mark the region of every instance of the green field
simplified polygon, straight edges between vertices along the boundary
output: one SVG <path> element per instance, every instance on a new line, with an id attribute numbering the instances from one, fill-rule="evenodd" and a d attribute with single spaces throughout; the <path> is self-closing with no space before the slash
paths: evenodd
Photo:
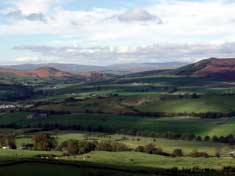
<path id="1" fill-rule="evenodd" d="M 202 119 L 196 116 L 201 113 L 221 113 L 226 114 L 235 112 L 235 82 L 216 81 L 202 78 L 179 76 L 167 76 L 151 75 L 145 73 L 141 75 L 137 74 L 118 77 L 114 79 L 97 82 L 65 82 L 51 79 L 50 84 L 36 80 L 24 80 L 24 85 L 11 90 L 9 85 L 3 85 L 0 91 L 0 96 L 14 102 L 25 105 L 33 105 L 33 108 L 11 113 L 7 111 L 0 114 L 0 128 L 2 132 L 11 132 L 16 134 L 16 143 L 19 150 L 6 150 L 0 149 L 0 175 L 7 176 L 17 174 L 28 176 L 32 173 L 42 174 L 46 173 L 52 175 L 63 176 L 68 173 L 84 176 L 92 175 L 97 176 L 109 174 L 116 175 L 125 175 L 124 173 L 102 170 L 80 169 L 71 166 L 50 165 L 45 158 L 40 162 L 45 162 L 43 166 L 39 164 L 17 165 L 1 167 L 3 163 L 16 161 L 29 160 L 38 161 L 40 155 L 53 155 L 52 162 L 70 162 L 74 164 L 91 164 L 95 166 L 136 169 L 141 168 L 153 169 L 162 168 L 167 169 L 176 167 L 180 169 L 186 168 L 191 169 L 197 167 L 201 168 L 222 169 L 227 166 L 235 167 L 235 160 L 230 153 L 235 151 L 235 146 L 226 144 L 209 141 L 183 140 L 176 140 L 164 138 L 164 134 L 193 134 L 197 136 L 204 137 L 235 135 L 235 118 L 231 117 L 211 119 Z M 46 132 L 57 138 L 59 144 L 70 139 L 76 139 L 81 141 L 116 142 L 125 144 L 131 149 L 126 152 L 115 152 L 95 151 L 82 155 L 64 156 L 62 151 L 48 151 L 20 150 L 21 145 L 32 143 L 32 135 Z M 148 145 L 152 144 L 156 147 L 161 149 L 169 155 L 176 149 L 182 149 L 184 157 L 174 157 L 135 152 L 136 147 Z M 49 117 L 28 119 L 28 115 L 32 114 L 37 110 L 42 110 L 49 114 Z M 205 152 L 209 154 L 208 158 L 202 157 L 194 158 L 189 156 L 192 151 Z M 18 98 L 18 92 L 22 92 L 24 89 L 24 94 Z M 219 151 L 220 157 L 216 157 Z"/>
<path id="2" fill-rule="evenodd" d="M 0 117 L 0 126 L 6 128 L 13 128 L 17 129 L 22 128 L 36 128 L 49 127 L 71 129 L 100 131 L 102 130 L 105 132 L 135 132 L 139 131 L 143 133 L 149 133 L 153 132 L 158 133 L 168 133 L 166 132 L 192 134 L 204 136 L 209 135 L 223 136 L 231 134 L 235 134 L 235 118 L 213 119 L 204 119 L 183 117 L 165 118 L 152 118 L 133 116 L 108 115 L 102 114 L 82 114 L 60 115 L 53 115 L 46 118 L 31 119 L 27 119 L 27 113 L 11 113 L 9 114 L 2 114 Z"/>
<path id="3" fill-rule="evenodd" d="M 120 171 L 117 171 L 109 169 L 101 169 L 89 167 L 77 167 L 67 164 L 67 165 L 51 163 L 47 164 L 48 163 L 39 163 L 35 162 L 33 163 L 20 163 L 18 164 L 0 167 L 0 175 L 3 176 L 14 176 L 19 175 L 30 176 L 34 175 L 35 176 L 41 176 L 45 175 L 52 176 L 66 176 L 70 175 L 83 176 L 99 176 L 104 175 L 121 176 L 119 175 L 126 176 L 145 176 L 145 174 L 132 173 Z"/>
<path id="4" fill-rule="evenodd" d="M 14 150 L 4 149 L 0 149 L 0 164 L 3 163 L 4 163 L 17 160 L 30 159 L 35 158 L 39 155 L 51 155 L 62 156 L 62 154 L 61 152 L 53 151 L 41 151 L 25 150 Z"/>
<path id="5" fill-rule="evenodd" d="M 207 113 L 211 112 L 218 113 L 228 113 L 235 112 L 235 95 L 220 95 L 214 94 L 201 95 L 197 98 L 179 97 L 188 93 L 163 94 L 155 92 L 139 93 L 131 92 L 133 93 L 128 93 L 128 92 L 121 94 L 117 97 L 107 97 L 111 93 L 106 92 L 107 94 L 103 92 L 94 92 L 96 93 L 84 94 L 68 94 L 53 96 L 48 99 L 48 100 L 60 102 L 62 103 L 55 103 L 51 102 L 46 104 L 37 106 L 35 109 L 46 110 L 60 111 L 81 112 L 101 112 L 114 114 L 129 113 L 178 113 Z M 77 98 L 75 102 L 61 102 L 63 98 L 63 100 L 72 96 Z M 97 96 L 100 96 L 103 95 L 103 98 L 97 98 Z"/>
<path id="6" fill-rule="evenodd" d="M 14 150 L 0 150 L 0 164 L 13 161 L 19 161 L 23 159 L 36 159 L 38 155 L 54 155 L 55 160 L 61 160 L 77 162 L 86 162 L 107 166 L 112 166 L 118 168 L 122 167 L 133 168 L 171 168 L 175 167 L 179 168 L 193 168 L 195 167 L 217 169 L 223 169 L 223 167 L 230 166 L 235 167 L 235 159 L 230 156 L 230 152 L 234 152 L 235 147 L 230 145 L 210 142 L 189 141 L 179 140 L 172 140 L 159 138 L 143 137 L 115 134 L 93 133 L 70 131 L 48 131 L 51 135 L 55 136 L 59 144 L 66 140 L 73 139 L 84 141 L 114 141 L 125 144 L 133 150 L 138 146 L 142 146 L 152 144 L 166 152 L 172 153 L 174 149 L 182 149 L 184 157 L 168 157 L 157 155 L 141 153 L 132 151 L 128 152 L 112 152 L 96 151 L 82 155 L 68 156 L 64 157 L 62 152 L 52 151 L 46 151 Z M 27 133 L 27 130 L 19 132 L 18 133 L 16 140 L 18 148 L 24 143 L 31 143 L 32 134 L 33 135 L 41 132 L 31 133 Z M 194 150 L 201 152 L 206 152 L 211 156 L 208 158 L 201 157 L 199 158 L 194 158 L 187 156 Z M 221 157 L 219 158 L 215 157 L 216 152 L 220 152 Z"/>
<path id="7" fill-rule="evenodd" d="M 193 99 L 168 99 L 163 101 L 155 100 L 146 103 L 136 107 L 136 108 L 142 112 L 159 112 L 178 113 L 190 113 L 194 112 L 196 113 L 217 112 L 225 113 L 234 112 L 235 110 L 235 96 L 231 96 L 213 95 L 204 95 L 199 98 Z"/>
<path id="8" fill-rule="evenodd" d="M 168 169 L 176 167 L 180 169 L 186 168 L 188 169 L 197 167 L 201 168 L 222 169 L 228 166 L 235 167 L 235 159 L 228 157 L 224 157 L 218 158 L 214 157 L 206 158 L 201 158 L 181 157 L 175 158 L 156 155 L 147 154 L 135 152 L 109 152 L 95 151 L 97 152 L 92 152 L 88 154 L 77 156 L 65 157 L 61 156 L 57 153 L 53 152 L 52 154 L 57 154 L 57 160 L 65 161 L 82 162 L 87 162 L 100 165 L 106 166 L 110 166 L 118 168 L 122 167 L 127 168 L 164 168 Z M 10 163 L 13 161 L 22 161 L 22 159 L 34 159 L 40 152 L 29 152 L 22 151 L 18 150 L 17 152 L 8 150 L 4 151 L 0 150 L 1 161 L 0 163 Z M 52 152 L 41 152 L 40 154 L 51 154 Z M 1 172 L 1 165 L 0 170 Z"/>
<path id="9" fill-rule="evenodd" d="M 113 153 L 107 152 L 93 152 L 80 157 L 69 158 L 69 160 L 80 161 L 84 160 L 92 162 L 106 165 L 111 164 L 118 166 L 142 167 L 159 168 L 171 168 L 175 167 L 183 169 L 184 168 L 195 168 L 193 167 L 205 168 L 222 169 L 223 167 L 230 166 L 235 167 L 235 160 L 230 158 L 214 158 L 216 157 L 208 158 L 193 158 L 189 157 L 175 158 L 166 157 L 162 156 L 145 154 L 141 153 L 133 152 L 117 152 Z"/>
<path id="10" fill-rule="evenodd" d="M 59 143 L 61 143 L 64 141 L 71 139 L 81 140 L 94 141 L 114 141 L 125 144 L 132 149 L 134 149 L 138 146 L 152 144 L 164 150 L 165 152 L 172 153 L 174 149 L 182 149 L 185 155 L 189 155 L 192 151 L 197 150 L 202 152 L 206 152 L 212 156 L 214 156 L 217 151 L 220 151 L 220 154 L 224 156 L 229 156 L 230 152 L 235 150 L 234 147 L 229 145 L 210 142 L 189 141 L 179 140 L 174 140 L 159 138 L 144 137 L 140 137 L 125 135 L 121 135 L 117 134 L 111 135 L 99 133 L 91 133 L 73 132 L 51 131 L 48 132 L 50 133 L 56 137 Z M 27 134 L 25 135 L 19 135 L 17 138 L 17 144 L 19 148 L 23 143 L 31 143 L 32 134 Z"/>
<path id="11" fill-rule="evenodd" d="M 173 140 L 160 138 L 140 137 L 131 136 L 125 135 L 117 135 L 119 134 L 111 135 L 106 135 L 90 133 L 86 134 L 87 133 L 70 133 L 66 134 L 62 133 L 62 134 L 59 133 L 56 135 L 59 141 L 64 141 L 70 139 L 86 140 L 93 141 L 115 141 L 126 144 L 127 145 L 131 148 L 134 149 L 138 146 L 152 144 L 162 149 L 167 152 L 172 153 L 174 149 L 182 149 L 185 155 L 187 155 L 193 151 L 196 150 L 209 153 L 211 155 L 215 155 L 215 153 L 218 149 L 220 151 L 221 155 L 228 156 L 230 152 L 234 150 L 234 146 L 230 146 L 225 144 L 221 144 L 209 142 L 190 141 L 178 140 Z"/>

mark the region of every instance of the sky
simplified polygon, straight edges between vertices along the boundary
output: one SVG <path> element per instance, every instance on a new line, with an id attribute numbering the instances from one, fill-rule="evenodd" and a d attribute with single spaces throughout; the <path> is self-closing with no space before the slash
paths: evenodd
<path id="1" fill-rule="evenodd" d="M 211 57 L 235 57 L 235 0 L 123 0 L 0 0 L 0 64 L 5 65 L 32 63 L 71 63 L 87 65 L 106 65 L 132 63 L 183 62 L 193 62 Z"/>

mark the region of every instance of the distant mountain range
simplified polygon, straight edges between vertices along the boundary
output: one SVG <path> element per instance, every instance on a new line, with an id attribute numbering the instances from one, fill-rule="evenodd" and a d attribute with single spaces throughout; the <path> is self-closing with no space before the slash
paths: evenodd
<path id="1" fill-rule="evenodd" d="M 154 75 L 160 75 L 165 74 L 176 75 L 180 75 L 202 77 L 209 77 L 227 80 L 231 79 L 235 80 L 235 58 L 225 58 L 221 59 L 215 58 L 209 58 L 195 63 L 186 65 L 186 63 L 173 62 L 167 63 L 145 63 L 139 64 L 135 63 L 129 64 L 123 64 L 107 66 L 103 67 L 97 66 L 91 66 L 71 64 L 59 64 L 55 63 L 49 64 L 29 64 L 9 66 L 0 67 L 0 73 L 5 74 L 12 74 L 18 76 L 28 76 L 40 78 L 46 78 L 50 77 L 55 78 L 80 78 L 86 80 L 98 81 L 101 80 L 105 80 L 115 77 L 111 75 L 116 75 L 143 76 Z"/>
<path id="2" fill-rule="evenodd" d="M 127 64 L 113 65 L 104 67 L 94 66 L 77 65 L 73 64 L 58 64 L 54 63 L 50 64 L 30 64 L 0 67 L 0 74 L 12 74 L 16 76 L 24 76 L 42 78 L 68 78 L 85 80 L 90 81 L 97 81 L 110 79 L 116 77 L 115 74 L 122 75 L 138 77 L 142 76 L 165 75 L 179 75 L 183 76 L 204 77 L 208 77 L 217 79 L 228 80 L 235 80 L 235 58 L 225 58 L 221 59 L 215 58 L 209 58 L 192 64 L 184 65 L 187 63 L 170 62 L 172 63 L 157 63 Z"/>
<path id="3" fill-rule="evenodd" d="M 186 65 L 189 63 L 181 62 L 170 62 L 166 63 L 137 63 L 121 64 L 106 66 L 91 66 L 87 65 L 67 64 L 54 63 L 42 64 L 28 64 L 18 65 L 2 66 L 3 68 L 19 70 L 24 71 L 31 71 L 40 68 L 54 68 L 65 72 L 76 73 L 92 72 L 107 73 L 119 75 L 121 75 L 140 72 L 153 70 L 172 69 L 178 68 L 182 66 Z"/>

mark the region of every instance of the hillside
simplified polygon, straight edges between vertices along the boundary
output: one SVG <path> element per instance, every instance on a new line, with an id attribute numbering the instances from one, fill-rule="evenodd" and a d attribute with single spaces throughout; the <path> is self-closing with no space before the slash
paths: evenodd
<path id="1" fill-rule="evenodd" d="M 12 65 L 7 65 L 3 67 L 6 68 L 14 69 L 18 70 L 27 71 L 34 70 L 40 68 L 46 67 L 50 67 L 66 72 L 78 73 L 85 72 L 96 72 L 104 70 L 104 67 L 100 66 L 92 66 L 86 65 L 72 64 L 54 63 L 47 63 L 43 64 L 30 64 Z"/>
<path id="2" fill-rule="evenodd" d="M 222 59 L 214 58 L 208 58 L 210 59 L 203 60 L 193 64 L 183 67 L 180 68 L 173 71 L 174 74 L 179 75 L 193 76 L 202 77 L 207 77 L 223 79 L 228 80 L 230 79 L 233 80 L 235 79 L 235 59 L 233 58 L 226 58 Z"/>
<path id="3" fill-rule="evenodd" d="M 4 66 L 4 68 L 25 71 L 29 71 L 44 67 L 51 67 L 65 72 L 69 72 L 73 73 L 78 74 L 82 73 L 83 74 L 87 72 L 97 72 L 107 74 L 112 74 L 121 75 L 140 72 L 153 70 L 172 69 L 178 68 L 187 64 L 188 63 L 180 62 L 168 62 L 164 63 L 135 63 L 121 64 L 117 64 L 105 66 L 98 66 L 86 65 L 72 64 L 54 63 L 36 64 L 32 64 L 12 65 Z"/>
<path id="4" fill-rule="evenodd" d="M 124 76 L 129 78 L 134 77 L 148 77 L 168 75 L 175 76 L 197 77 L 208 78 L 212 79 L 225 80 L 235 80 L 235 58 L 210 58 L 208 59 L 202 60 L 198 62 L 192 64 L 177 68 L 173 69 L 165 69 L 160 70 L 160 69 L 149 71 L 135 73 Z"/>
<path id="5" fill-rule="evenodd" d="M 29 73 L 33 75 L 34 77 L 34 75 L 41 78 L 49 78 L 47 77 L 62 78 L 71 77 L 76 76 L 72 74 L 67 72 L 61 71 L 51 67 L 42 67 L 44 68 L 39 68 L 32 71 L 29 71 Z"/>
<path id="6" fill-rule="evenodd" d="M 23 77 L 30 77 L 47 78 L 51 77 L 54 78 L 63 78 L 75 76 L 73 74 L 66 72 L 61 71 L 54 68 L 48 67 L 42 67 L 44 68 L 40 68 L 30 71 L 26 71 L 18 70 L 14 69 L 0 68 L 0 73 L 3 74 L 12 74 L 16 76 Z"/>
<path id="7" fill-rule="evenodd" d="M 142 72 L 144 72 L 156 70 L 174 69 L 187 65 L 189 63 L 181 62 L 164 62 L 162 63 L 137 63 L 121 64 L 111 65 L 106 67 L 106 73 L 109 69 L 110 70 L 116 73 L 121 72 L 119 73 L 132 74 Z"/>

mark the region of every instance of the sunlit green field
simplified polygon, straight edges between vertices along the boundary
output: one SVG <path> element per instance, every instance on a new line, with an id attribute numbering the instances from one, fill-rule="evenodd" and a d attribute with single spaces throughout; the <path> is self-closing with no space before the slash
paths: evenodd
<path id="1" fill-rule="evenodd" d="M 152 155 L 135 152 L 94 152 L 81 156 L 68 158 L 69 160 L 80 161 L 84 160 L 102 164 L 111 164 L 119 166 L 142 167 L 165 168 L 171 168 L 175 167 L 180 168 L 192 168 L 196 167 L 205 168 L 222 169 L 223 167 L 230 166 L 234 167 L 235 165 L 235 160 L 230 157 L 224 158 L 214 158 L 216 157 L 208 158 L 193 158 L 189 157 L 175 158 L 167 157 L 156 155 Z"/>
<path id="2" fill-rule="evenodd" d="M 103 114 L 82 114 L 60 115 L 52 115 L 47 118 L 31 119 L 27 119 L 27 115 L 30 113 L 11 113 L 9 114 L 2 114 L 0 117 L 0 125 L 3 127 L 11 127 L 16 129 L 23 128 L 39 128 L 45 126 L 60 126 L 70 130 L 74 127 L 78 126 L 82 130 L 86 130 L 89 128 L 95 131 L 102 128 L 104 131 L 119 132 L 135 132 L 139 131 L 145 133 L 149 133 L 153 132 L 158 133 L 165 133 L 169 132 L 182 134 L 183 133 L 199 135 L 203 136 L 210 135 L 223 136 L 231 134 L 235 134 L 235 118 L 225 119 L 201 119 L 184 117 L 164 118 L 153 118 L 134 116 L 107 115 Z"/>
<path id="3" fill-rule="evenodd" d="M 194 112 L 196 113 L 217 112 L 227 113 L 235 111 L 235 96 L 231 96 L 213 95 L 204 95 L 199 98 L 193 99 L 168 99 L 163 101 L 155 100 L 135 107 L 142 112 L 160 112 L 179 113 L 185 113 L 183 112 L 190 113 Z"/>
<path id="4" fill-rule="evenodd" d="M 117 135 L 119 134 L 111 135 L 106 135 L 90 133 L 89 134 L 83 133 L 74 133 L 62 134 L 58 133 L 56 136 L 59 141 L 64 141 L 70 139 L 84 140 L 97 141 L 115 141 L 126 144 L 127 145 L 131 148 L 135 149 L 137 146 L 144 145 L 153 144 L 167 152 L 171 153 L 175 149 L 182 149 L 184 153 L 186 155 L 190 153 L 195 150 L 196 150 L 209 153 L 211 155 L 215 155 L 215 153 L 219 150 L 222 155 L 228 156 L 231 151 L 235 150 L 233 146 L 230 146 L 225 144 L 221 144 L 210 142 L 189 141 L 179 140 L 174 140 L 158 138 L 143 137 L 139 137 L 124 135 Z"/>
<path id="5" fill-rule="evenodd" d="M 219 151 L 222 157 L 223 156 L 229 156 L 229 153 L 235 150 L 234 146 L 224 144 L 209 142 L 190 141 L 178 140 L 173 140 L 160 138 L 140 137 L 125 135 L 113 134 L 115 135 L 110 135 L 98 133 L 91 133 L 73 132 L 51 131 L 50 131 L 46 133 L 50 133 L 56 137 L 58 141 L 58 143 L 62 143 L 64 141 L 71 139 L 81 140 L 94 141 L 113 141 L 125 144 L 130 148 L 134 150 L 137 146 L 142 146 L 150 144 L 154 144 L 156 147 L 160 148 L 166 152 L 171 153 L 172 153 L 174 149 L 182 149 L 184 154 L 187 155 L 196 150 L 202 152 L 207 152 L 210 156 L 215 156 L 215 153 Z M 32 141 L 31 139 L 33 134 L 29 134 L 27 135 L 22 135 L 18 137 L 17 138 L 17 143 L 18 147 L 25 143 L 31 143 Z"/>
<path id="6" fill-rule="evenodd" d="M 66 140 L 72 139 L 94 141 L 114 141 L 125 144 L 129 147 L 134 150 L 137 146 L 142 145 L 152 144 L 166 152 L 171 153 L 175 149 L 182 149 L 185 157 L 178 157 L 176 158 L 150 154 L 141 153 L 132 151 L 128 152 L 110 152 L 96 151 L 84 155 L 70 156 L 63 156 L 63 152 L 51 151 L 44 152 L 46 151 L 15 150 L 0 150 L 0 164 L 12 161 L 18 161 L 24 159 L 37 159 L 39 155 L 54 155 L 54 160 L 62 160 L 75 162 L 88 162 L 105 166 L 122 167 L 133 168 L 137 167 L 158 168 L 171 168 L 175 167 L 182 168 L 192 168 L 197 167 L 204 168 L 223 169 L 223 167 L 230 166 L 235 167 L 235 160 L 229 154 L 235 150 L 234 146 L 209 142 L 188 141 L 163 139 L 159 138 L 141 137 L 127 135 L 113 134 L 114 135 L 99 133 L 93 133 L 70 131 L 46 131 L 56 137 L 59 144 Z M 34 133 L 22 133 L 17 136 L 16 141 L 19 148 L 24 143 L 30 143 L 32 142 L 31 138 Z M 199 158 L 193 158 L 188 156 L 191 152 L 196 150 L 202 152 L 206 152 L 211 156 L 208 158 L 201 157 Z M 215 153 L 219 151 L 222 156 L 219 158 L 215 157 Z M 1 167 L 0 172 L 1 174 Z"/>
<path id="7" fill-rule="evenodd" d="M 181 95 L 190 94 L 186 92 L 178 92 L 171 94 L 164 93 L 158 92 L 144 92 L 140 93 L 134 92 L 125 92 L 121 93 L 115 92 L 120 96 L 114 97 L 110 97 L 111 92 L 105 91 L 90 93 L 78 94 L 67 94 L 59 95 L 48 97 L 48 100 L 61 102 L 60 104 L 50 103 L 36 107 L 36 109 L 44 110 L 48 110 L 59 111 L 66 110 L 72 112 L 103 112 L 107 113 L 116 114 L 132 112 L 147 113 L 151 112 L 157 113 L 161 112 L 166 113 L 209 113 L 207 112 L 228 113 L 235 112 L 235 95 L 208 94 L 205 95 L 198 93 L 199 97 L 197 98 L 180 98 Z M 70 102 L 62 102 L 67 98 L 72 97 L 78 101 Z M 96 98 L 100 96 L 104 98 Z"/>
<path id="8" fill-rule="evenodd" d="M 128 145 L 130 148 L 134 149 L 140 145 L 146 145 L 151 143 L 162 149 L 166 152 L 170 153 L 175 149 L 182 149 L 184 154 L 186 157 L 175 158 L 169 157 L 162 157 L 164 156 L 146 154 L 134 152 L 106 152 L 98 151 L 90 153 L 85 155 L 77 156 L 66 157 L 62 157 L 60 152 L 53 152 L 53 154 L 57 155 L 59 160 L 73 161 L 75 162 L 80 161 L 82 162 L 87 161 L 91 162 L 95 164 L 100 164 L 105 166 L 110 165 L 117 167 L 141 167 L 164 168 L 171 168 L 175 167 L 184 168 L 191 168 L 195 167 L 208 168 L 221 169 L 226 166 L 235 166 L 235 159 L 231 158 L 229 153 L 235 150 L 234 146 L 209 142 L 188 141 L 178 140 L 172 140 L 155 138 L 145 137 L 140 137 L 125 135 L 116 134 L 112 135 L 105 134 L 99 133 L 86 133 L 71 131 L 72 132 L 56 131 L 49 131 L 46 133 L 50 133 L 56 137 L 59 143 L 71 139 L 94 141 L 114 141 Z M 14 157 L 19 158 L 19 156 L 22 158 L 27 158 L 34 157 L 39 154 L 43 154 L 39 151 L 24 151 L 0 150 L 0 158 L 7 158 L 14 159 Z M 206 152 L 212 157 L 208 158 L 192 158 L 186 156 L 195 150 L 202 152 Z M 21 135 L 17 140 L 18 147 L 19 146 L 24 143 L 31 143 L 31 133 L 26 135 Z M 219 158 L 215 158 L 215 153 L 219 151 L 222 156 Z M 46 154 L 51 154 L 51 152 L 43 152 Z"/>

